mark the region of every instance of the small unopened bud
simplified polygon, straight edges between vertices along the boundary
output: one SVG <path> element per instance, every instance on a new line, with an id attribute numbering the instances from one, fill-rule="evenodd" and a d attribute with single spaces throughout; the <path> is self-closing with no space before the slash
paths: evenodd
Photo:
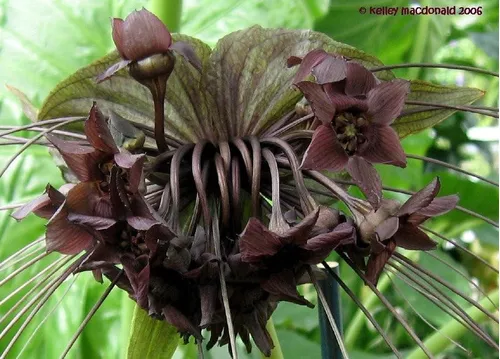
<path id="1" fill-rule="evenodd" d="M 132 77 L 138 81 L 142 83 L 146 81 L 153 80 L 162 77 L 168 78 L 172 72 L 175 64 L 175 56 L 170 52 L 160 54 L 156 54 L 135 62 L 132 62 L 129 66 L 129 72 Z"/>
<path id="2" fill-rule="evenodd" d="M 375 234 L 377 227 L 389 218 L 394 216 L 401 205 L 400 203 L 394 200 L 384 200 L 378 210 L 374 210 L 365 216 L 363 221 L 358 224 L 360 237 L 366 243 L 371 243 L 372 238 Z"/>

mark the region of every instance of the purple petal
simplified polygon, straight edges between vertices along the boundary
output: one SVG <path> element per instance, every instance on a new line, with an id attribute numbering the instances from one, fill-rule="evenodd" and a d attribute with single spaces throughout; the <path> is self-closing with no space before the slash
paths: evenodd
<path id="1" fill-rule="evenodd" d="M 81 226 L 72 223 L 67 219 L 68 211 L 63 204 L 50 220 L 47 225 L 46 236 L 46 243 L 47 251 L 50 252 L 54 251 L 64 254 L 77 254 L 91 247 L 94 243 L 94 238 L 90 233 Z"/>
<path id="2" fill-rule="evenodd" d="M 187 332 L 194 336 L 198 340 L 203 340 L 199 329 L 182 313 L 178 309 L 171 305 L 166 305 L 162 310 L 166 320 L 171 324 L 175 326 L 180 332 Z"/>
<path id="3" fill-rule="evenodd" d="M 305 153 L 302 161 L 301 168 L 316 170 L 330 170 L 338 172 L 345 168 L 349 158 L 338 141 L 334 130 L 331 125 L 320 125 L 315 131 L 311 142 Z"/>
<path id="4" fill-rule="evenodd" d="M 354 181 L 363 192 L 374 209 L 378 209 L 382 196 L 382 185 L 381 180 L 377 172 L 373 166 L 362 158 L 357 156 L 349 157 L 349 161 L 346 168 Z"/>
<path id="5" fill-rule="evenodd" d="M 345 94 L 349 96 L 356 96 L 365 95 L 377 85 L 377 80 L 373 74 L 363 66 L 357 63 L 353 62 L 348 62 L 346 72 L 347 74 L 346 79 L 345 90 Z"/>
<path id="6" fill-rule="evenodd" d="M 106 153 L 113 154 L 119 152 L 114 141 L 106 122 L 103 114 L 98 108 L 95 102 L 94 102 L 89 114 L 89 116 L 85 122 L 84 127 L 85 134 L 90 144 L 96 149 Z"/>
<path id="7" fill-rule="evenodd" d="M 434 217 L 445 214 L 455 208 L 460 198 L 456 195 L 451 195 L 442 197 L 434 198 L 430 204 L 417 212 L 413 214 L 412 213 L 408 219 L 408 222 L 417 225 L 421 223 L 430 217 Z"/>
<path id="8" fill-rule="evenodd" d="M 80 181 L 84 182 L 103 179 L 103 175 L 99 168 L 99 164 L 103 162 L 109 155 L 103 152 L 97 150 L 89 146 L 83 146 L 76 142 L 63 140 L 53 135 L 48 134 L 46 136 L 49 141 L 55 146 L 62 156 L 67 165 Z"/>
<path id="9" fill-rule="evenodd" d="M 114 219 L 101 217 L 84 215 L 75 213 L 69 213 L 68 218 L 69 221 L 75 224 L 85 225 L 94 229 L 98 231 L 102 231 L 103 230 L 108 229 L 117 223 Z"/>
<path id="10" fill-rule="evenodd" d="M 335 113 L 335 108 L 332 103 L 329 97 L 321 85 L 311 82 L 307 81 L 303 81 L 296 84 L 300 91 L 302 92 L 309 103 L 316 117 L 325 125 L 330 124 L 332 120 Z"/>
<path id="11" fill-rule="evenodd" d="M 293 81 L 294 85 L 302 81 L 310 75 L 313 68 L 327 57 L 329 56 L 324 50 L 320 49 L 315 49 L 306 54 L 301 61 L 299 68 Z M 298 62 L 298 57 L 292 57 L 288 62 L 288 67 L 295 66 Z"/>
<path id="12" fill-rule="evenodd" d="M 391 237 L 395 234 L 399 227 L 399 218 L 397 217 L 390 217 L 376 227 L 375 233 L 378 235 L 378 240 L 382 242 L 383 241 L 390 238 Z"/>
<path id="13" fill-rule="evenodd" d="M 147 255 L 143 255 L 136 258 L 131 257 L 131 255 L 121 256 L 121 262 L 132 287 L 138 305 L 144 309 L 148 309 L 148 298 L 150 275 L 149 259 Z"/>
<path id="14" fill-rule="evenodd" d="M 402 205 L 397 214 L 400 217 L 405 215 L 409 215 L 417 212 L 421 210 L 430 205 L 436 196 L 440 189 L 440 183 L 439 178 L 435 177 L 432 182 L 422 189 L 414 194 Z"/>
<path id="15" fill-rule="evenodd" d="M 354 235 L 355 231 L 353 226 L 347 223 L 343 223 L 336 227 L 333 231 L 315 236 L 307 241 L 306 245 L 302 246 L 308 252 L 307 257 L 303 259 L 304 262 L 310 264 L 317 264 L 323 260 L 334 250 L 340 245 L 352 243 L 354 240 Z"/>
<path id="16" fill-rule="evenodd" d="M 199 71 L 201 72 L 202 68 L 201 61 L 190 44 L 181 41 L 177 41 L 170 46 L 170 49 L 181 55 L 195 68 Z"/>
<path id="17" fill-rule="evenodd" d="M 124 21 L 122 25 L 117 27 L 117 42 L 115 41 L 118 51 L 122 54 L 125 59 L 136 61 L 152 55 L 167 52 L 172 42 L 171 34 L 160 19 L 146 9 L 132 12 Z"/>
<path id="18" fill-rule="evenodd" d="M 37 213 L 37 215 L 43 218 L 49 219 L 54 214 L 57 209 L 53 207 L 50 199 L 48 195 L 45 193 L 40 196 L 35 198 L 27 203 L 16 209 L 10 216 L 19 221 L 23 219 L 31 213 Z"/>
<path id="19" fill-rule="evenodd" d="M 297 285 L 295 277 L 291 270 L 286 270 L 279 273 L 271 275 L 270 278 L 261 284 L 262 289 L 274 296 L 279 300 L 284 300 L 301 305 L 305 305 L 313 309 L 314 305 L 308 301 L 302 296 L 298 292 L 296 287 Z"/>
<path id="20" fill-rule="evenodd" d="M 66 200 L 66 205 L 71 212 L 92 216 L 111 218 L 112 216 L 111 206 L 108 198 L 103 197 L 104 194 L 101 191 L 97 182 L 84 182 L 76 185 L 68 192 Z"/>
<path id="21" fill-rule="evenodd" d="M 385 265 L 389 259 L 392 255 L 396 247 L 395 241 L 389 241 L 384 250 L 377 254 L 371 254 L 368 259 L 367 264 L 365 275 L 366 275 L 366 280 L 370 282 L 376 286 L 379 278 Z"/>
<path id="22" fill-rule="evenodd" d="M 215 313 L 218 295 L 218 286 L 211 284 L 206 285 L 199 285 L 200 299 L 200 304 L 202 316 L 199 326 L 201 328 L 206 328 L 210 324 Z"/>
<path id="23" fill-rule="evenodd" d="M 298 245 L 306 243 L 306 242 L 311 231 L 314 227 L 319 215 L 319 208 L 312 212 L 305 217 L 302 221 L 285 232 L 283 235 L 284 238 L 282 240 Z"/>
<path id="24" fill-rule="evenodd" d="M 421 250 L 425 251 L 435 249 L 436 247 L 436 242 L 429 238 L 429 236 L 415 226 L 410 224 L 402 224 L 394 236 L 397 246 L 410 250 Z"/>
<path id="25" fill-rule="evenodd" d="M 329 55 L 322 60 L 322 61 L 312 68 L 312 73 L 316 79 L 317 84 L 322 84 L 336 82 L 340 81 L 346 78 L 346 62 L 343 60 Z"/>
<path id="26" fill-rule="evenodd" d="M 115 154 L 114 158 L 115 162 L 120 168 L 129 170 L 128 177 L 129 175 L 129 188 L 130 192 L 135 193 L 137 192 L 143 179 L 143 167 L 146 156 L 142 155 L 133 155 L 124 149 L 120 153 Z"/>
<path id="27" fill-rule="evenodd" d="M 372 122 L 382 125 L 390 125 L 400 114 L 403 108 L 408 93 L 410 85 L 408 81 L 398 79 L 387 82 L 383 82 L 373 89 L 368 94 L 368 103 L 369 111 L 368 113 Z"/>
<path id="28" fill-rule="evenodd" d="M 112 21 L 112 37 L 116 47 L 120 55 L 123 59 L 127 59 L 123 51 L 124 46 L 123 39 L 124 39 L 123 30 L 124 21 L 122 19 L 118 18 L 113 18 Z"/>
<path id="29" fill-rule="evenodd" d="M 402 168 L 406 167 L 406 156 L 400 142 L 399 136 L 397 134 L 390 126 L 380 126 L 380 127 L 372 125 L 365 135 L 367 139 L 367 145 L 360 150 L 358 150 L 358 154 L 371 163 L 381 163 L 394 165 Z"/>
<path id="30" fill-rule="evenodd" d="M 267 229 L 260 221 L 255 218 L 250 218 L 242 234 L 241 234 L 239 242 L 241 254 L 241 261 L 249 263 L 260 262 L 265 257 L 271 256 L 277 253 L 282 248 L 283 244 L 278 236 Z"/>

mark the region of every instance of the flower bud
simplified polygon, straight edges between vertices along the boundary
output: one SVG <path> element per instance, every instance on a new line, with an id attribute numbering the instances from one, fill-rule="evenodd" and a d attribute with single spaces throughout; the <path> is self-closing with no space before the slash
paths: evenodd
<path id="1" fill-rule="evenodd" d="M 132 62 L 129 66 L 129 72 L 132 77 L 136 80 L 142 83 L 162 77 L 168 78 L 172 72 L 175 64 L 175 57 L 170 51 L 165 53 L 153 55 L 138 61 Z"/>

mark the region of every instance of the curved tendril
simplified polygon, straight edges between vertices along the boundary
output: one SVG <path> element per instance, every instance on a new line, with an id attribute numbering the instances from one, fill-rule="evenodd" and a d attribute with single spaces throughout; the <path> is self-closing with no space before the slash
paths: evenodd
<path id="1" fill-rule="evenodd" d="M 360 310 L 364 313 L 366 317 L 381 335 L 386 343 L 398 359 L 401 359 L 402 357 L 398 350 L 390 340 L 384 330 L 368 310 L 361 302 L 354 293 L 344 282 L 329 266 L 324 260 L 322 264 L 329 274 L 329 275 L 333 277 L 343 289 L 355 303 Z"/>
<path id="2" fill-rule="evenodd" d="M 401 68 L 410 68 L 414 67 L 427 68 L 439 68 L 461 70 L 473 72 L 490 75 L 497 77 L 499 77 L 499 74 L 495 72 L 486 70 L 479 68 L 468 66 L 457 65 L 449 64 L 444 64 L 422 63 L 407 63 L 403 64 L 399 64 L 376 67 L 369 69 L 372 72 L 376 72 L 380 71 L 396 69 Z"/>
<path id="3" fill-rule="evenodd" d="M 397 284 L 390 275 L 387 275 L 392 285 L 392 287 L 396 292 L 404 301 L 411 309 L 424 323 L 437 332 L 440 332 L 438 328 L 431 323 L 431 322 L 424 318 L 424 316 L 419 313 L 399 288 Z M 467 349 L 457 342 L 444 334 L 440 334 L 445 338 L 455 345 L 467 354 L 471 353 Z M 393 276 L 397 276 L 392 268 L 388 268 L 388 272 L 390 272 Z"/>
<path id="4" fill-rule="evenodd" d="M 231 157 L 231 152 L 230 147 L 227 141 L 223 141 L 219 143 L 218 144 L 220 156 L 222 157 L 225 173 L 228 173 L 230 167 Z"/>
<path id="5" fill-rule="evenodd" d="M 208 227 L 210 224 L 210 218 L 211 218 L 205 186 L 202 179 L 202 168 L 201 170 L 202 153 L 207 141 L 201 141 L 196 144 L 193 150 L 192 159 L 192 172 L 195 185 L 199 197 L 205 224 Z"/>
<path id="6" fill-rule="evenodd" d="M 461 168 L 457 166 L 432 158 L 411 154 L 406 154 L 406 157 L 409 158 L 423 161 L 439 165 L 462 173 L 478 179 L 498 187 L 499 185 L 498 183 L 488 179 L 482 176 L 472 173 Z"/>
<path id="7" fill-rule="evenodd" d="M 282 140 L 278 138 L 264 138 L 261 143 L 267 144 L 271 144 L 277 147 L 283 151 L 287 159 L 294 178 L 297 190 L 303 203 L 303 211 L 307 214 L 313 211 L 317 206 L 317 204 L 313 197 L 310 194 L 305 184 L 302 172 L 299 168 L 300 167 L 299 162 L 295 153 L 291 146 L 287 142 Z"/>
<path id="8" fill-rule="evenodd" d="M 317 295 L 321 303 L 331 327 L 331 328 L 334 333 L 337 343 L 342 354 L 343 358 L 348 359 L 349 357 L 346 350 L 342 337 L 335 321 L 331 312 L 330 308 L 321 288 L 318 284 L 316 277 L 310 266 L 307 266 L 307 271 L 317 292 Z"/>
<path id="9" fill-rule="evenodd" d="M 487 111 L 479 109 L 476 109 L 472 107 L 455 105 L 449 105 L 445 104 L 433 103 L 422 101 L 405 101 L 406 106 L 407 105 L 414 105 L 427 106 L 446 109 L 450 109 L 454 110 L 463 111 L 480 114 L 496 118 L 499 118 L 498 113 L 495 113 L 491 111 Z"/>
<path id="10" fill-rule="evenodd" d="M 224 161 L 220 154 L 215 154 L 215 165 L 220 193 L 221 204 L 222 210 L 222 223 L 225 229 L 227 228 L 230 219 L 231 211 L 230 201 L 229 188 L 227 183 L 226 172 L 224 165 Z"/>
<path id="11" fill-rule="evenodd" d="M 240 198 L 241 183 L 240 172 L 240 164 L 238 159 L 236 156 L 232 156 L 231 165 L 230 167 L 231 171 L 231 195 L 233 214 L 232 216 L 233 220 L 233 226 L 235 231 L 238 232 L 241 230 L 241 225 L 240 221 L 241 217 Z"/>
<path id="12" fill-rule="evenodd" d="M 394 316 L 412 338 L 422 350 L 429 358 L 433 358 L 432 352 L 431 354 L 428 349 L 421 340 L 411 327 L 386 298 L 371 282 L 366 279 L 366 277 L 354 264 L 344 253 L 339 253 L 344 260 L 356 273 L 359 277 L 365 281 L 365 282 L 370 288 L 377 296 L 380 300 Z"/>
<path id="13" fill-rule="evenodd" d="M 258 135 L 260 136 L 258 137 L 275 137 L 275 131 L 280 129 L 282 127 L 292 118 L 293 118 L 296 113 L 295 109 L 293 109 L 283 116 L 264 131 Z"/>
<path id="14" fill-rule="evenodd" d="M 52 253 L 46 252 L 40 254 L 23 265 L 10 274 L 2 280 L 0 282 L 0 287 L 1 287 L 12 279 L 16 276 L 21 273 L 28 268 L 42 259 L 46 257 Z"/>
<path id="15" fill-rule="evenodd" d="M 492 304 L 492 306 L 498 310 L 498 305 L 491 300 L 484 290 L 480 289 L 482 288 L 472 280 L 464 273 L 460 271 L 453 266 L 429 251 L 424 251 L 423 253 L 429 256 L 438 261 L 442 264 L 446 266 L 459 275 L 463 278 L 479 292 Z M 495 319 L 496 321 L 499 319 Z"/>
<path id="16" fill-rule="evenodd" d="M 25 246 L 1 262 L 0 263 L 0 270 L 4 268 L 5 265 L 14 259 L 15 259 L 29 249 L 34 246 L 44 241 L 46 237 L 41 237 Z M 25 204 L 22 204 L 18 206 L 21 206 Z"/>
<path id="17" fill-rule="evenodd" d="M 271 176 L 271 180 L 272 184 L 271 189 L 272 193 L 271 197 L 272 201 L 272 213 L 270 221 L 269 228 L 272 231 L 281 230 L 289 227 L 284 218 L 281 210 L 280 191 L 280 183 L 278 166 L 274 154 L 268 149 L 266 148 L 262 150 L 263 156 L 267 163 L 269 167 Z"/>
<path id="18" fill-rule="evenodd" d="M 41 245 L 34 248 L 31 246 L 24 247 L 15 254 L 11 256 L 6 260 L 0 263 L 0 271 L 3 271 L 12 267 L 21 262 L 25 261 L 26 259 L 46 251 L 45 244 L 40 244 L 40 240 L 36 243 Z"/>
<path id="19" fill-rule="evenodd" d="M 314 118 L 314 114 L 312 113 L 307 115 L 306 115 L 297 119 L 286 125 L 278 128 L 270 134 L 269 133 L 269 137 L 277 137 L 282 134 L 298 125 L 308 121 Z"/>
<path id="20" fill-rule="evenodd" d="M 262 156 L 261 147 L 260 143 L 256 137 L 253 136 L 249 139 L 252 150 L 252 172 L 251 195 L 252 210 L 251 212 L 253 217 L 258 217 L 260 210 L 260 195 L 261 167 Z"/>
<path id="21" fill-rule="evenodd" d="M 172 202 L 172 206 L 170 219 L 170 223 L 169 223 L 174 231 L 179 232 L 180 228 L 179 219 L 179 211 L 180 189 L 180 182 L 179 180 L 181 163 L 184 157 L 191 151 L 194 146 L 193 144 L 188 144 L 179 148 L 174 155 L 171 162 L 170 167 L 170 187 Z"/>
<path id="22" fill-rule="evenodd" d="M 124 274 L 124 270 L 122 269 L 108 287 L 98 300 L 84 319 L 73 336 L 70 341 L 67 345 L 60 357 L 60 359 L 64 359 L 80 335 L 87 324 L 103 303 L 120 278 Z"/>
<path id="23" fill-rule="evenodd" d="M 484 259 L 475 254 L 471 251 L 456 241 L 448 238 L 433 230 L 427 227 L 421 225 L 418 227 L 422 229 L 427 232 L 428 232 L 441 239 L 454 245 L 470 255 L 474 258 L 478 260 L 490 269 L 498 274 L 499 270 L 494 267 Z"/>
<path id="24" fill-rule="evenodd" d="M 465 294 L 461 291 L 456 288 L 444 279 L 440 278 L 431 272 L 420 266 L 414 262 L 397 252 L 394 251 L 393 258 L 400 263 L 403 264 L 403 262 L 410 267 L 427 276 L 435 281 L 444 287 L 448 289 L 478 309 L 495 322 L 499 322 L 497 318 L 496 318 L 483 307 L 476 301 L 470 298 Z M 419 276 L 424 280 L 430 285 L 437 290 L 439 290 L 433 283 L 429 282 L 422 276 Z M 448 300 L 452 301 L 451 299 Z"/>
<path id="25" fill-rule="evenodd" d="M 248 178 L 252 178 L 252 169 L 253 167 L 251 157 L 247 147 L 244 141 L 239 138 L 237 138 L 232 140 L 232 142 L 238 150 L 238 151 L 241 155 L 246 171 Z"/>
<path id="26" fill-rule="evenodd" d="M 15 160 L 18 157 L 32 144 L 41 138 L 46 134 L 50 133 L 58 128 L 62 127 L 75 122 L 82 121 L 79 118 L 75 119 L 66 121 L 53 126 L 43 131 L 29 140 L 9 159 L 4 167 L 0 172 L 0 179 L 6 171 Z"/>

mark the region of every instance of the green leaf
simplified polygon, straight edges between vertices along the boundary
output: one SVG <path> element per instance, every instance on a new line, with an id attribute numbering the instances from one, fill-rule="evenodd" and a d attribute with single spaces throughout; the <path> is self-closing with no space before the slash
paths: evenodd
<path id="1" fill-rule="evenodd" d="M 278 330 L 277 332 L 280 342 L 283 343 L 283 353 L 285 358 L 320 358 L 321 354 L 320 345 L 317 343 L 309 340 L 304 336 L 292 331 L 288 330 Z"/>
<path id="2" fill-rule="evenodd" d="M 463 106 L 470 104 L 484 95 L 484 91 L 478 89 L 465 87 L 445 86 L 418 80 L 412 80 L 410 87 L 411 91 L 406 101 L 415 101 L 438 104 Z M 400 137 L 405 137 L 412 134 L 434 126 L 453 114 L 457 110 L 449 109 L 425 110 L 427 106 L 413 105 L 406 105 L 404 111 L 409 111 L 422 109 L 422 112 L 412 113 L 402 116 L 395 120 L 392 126 L 398 133 Z"/>
<path id="3" fill-rule="evenodd" d="M 151 318 L 146 311 L 136 305 L 133 317 L 127 357 L 129 359 L 140 359 L 144 358 L 153 359 L 164 359 L 171 358 L 177 348 L 178 342 L 178 336 L 177 329 L 166 321 L 162 321 Z"/>
<path id="4" fill-rule="evenodd" d="M 292 110 L 302 95 L 298 90 L 292 88 L 292 79 L 297 69 L 286 69 L 286 61 L 291 55 L 302 56 L 313 49 L 320 48 L 352 58 L 368 66 L 377 66 L 381 64 L 376 58 L 347 45 L 336 42 L 322 34 L 310 31 L 264 29 L 256 26 L 233 33 L 220 40 L 213 52 L 201 41 L 182 35 L 175 35 L 174 40 L 190 43 L 203 63 L 203 70 L 201 74 L 179 56 L 174 70 L 168 81 L 166 101 L 166 132 L 181 141 L 194 141 L 201 138 L 216 139 L 229 133 L 240 135 L 252 133 L 259 134 L 280 117 Z M 58 85 L 45 102 L 40 111 L 39 120 L 67 116 L 87 115 L 92 102 L 96 100 L 104 112 L 111 110 L 130 121 L 153 127 L 153 109 L 151 97 L 148 90 L 131 78 L 125 70 L 101 84 L 96 84 L 94 78 L 118 60 L 118 54 L 112 53 L 77 72 Z M 388 71 L 380 73 L 381 78 L 392 78 L 392 74 Z"/>

